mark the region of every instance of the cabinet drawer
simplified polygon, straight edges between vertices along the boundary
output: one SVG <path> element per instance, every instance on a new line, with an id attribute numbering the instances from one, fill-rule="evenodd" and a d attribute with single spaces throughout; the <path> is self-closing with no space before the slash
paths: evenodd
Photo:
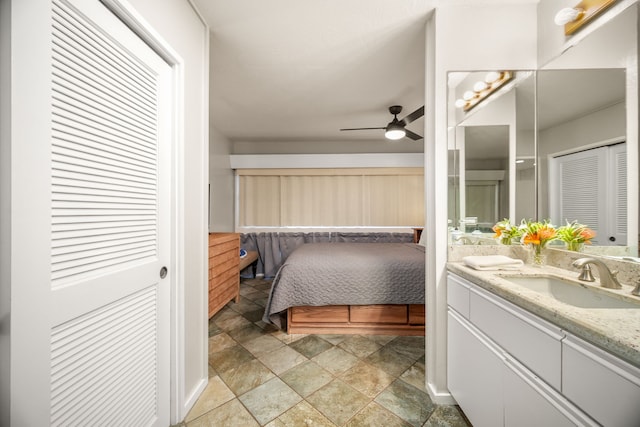
<path id="1" fill-rule="evenodd" d="M 210 246 L 209 257 L 215 257 L 228 252 L 232 251 L 236 253 L 239 259 L 240 252 L 239 254 L 239 241 L 237 238 L 232 240 L 215 244 Z"/>
<path id="2" fill-rule="evenodd" d="M 391 323 L 406 324 L 408 321 L 407 305 L 371 305 L 367 306 L 350 306 L 350 321 L 357 323 Z"/>
<path id="3" fill-rule="evenodd" d="M 633 366 L 572 335 L 568 335 L 563 342 L 562 379 L 562 393 L 602 425 L 607 426 L 640 426 L 640 369 Z"/>
<path id="4" fill-rule="evenodd" d="M 504 389 L 503 393 L 505 401 L 504 410 L 504 425 L 516 427 L 536 427 L 541 426 L 565 427 L 583 426 L 595 427 L 599 425 L 558 392 L 532 374 L 528 369 L 510 357 L 506 355 L 503 379 Z"/>
<path id="5" fill-rule="evenodd" d="M 561 340 L 564 335 L 560 329 L 530 314 L 507 302 L 503 301 L 483 290 L 474 288 L 470 292 L 470 321 L 497 343 L 508 353 L 525 365 L 546 382 L 558 390 L 561 388 Z"/>
<path id="6" fill-rule="evenodd" d="M 447 281 L 447 304 L 467 319 L 469 318 L 469 295 L 470 286 L 458 278 L 449 274 Z"/>
<path id="7" fill-rule="evenodd" d="M 304 306 L 291 308 L 291 316 L 293 321 L 303 323 L 317 323 L 348 322 L 349 318 L 349 306 L 343 305 L 335 306 L 308 307 Z"/>
<path id="8" fill-rule="evenodd" d="M 409 323 L 417 325 L 425 325 L 425 305 L 419 304 L 410 304 L 409 307 Z"/>

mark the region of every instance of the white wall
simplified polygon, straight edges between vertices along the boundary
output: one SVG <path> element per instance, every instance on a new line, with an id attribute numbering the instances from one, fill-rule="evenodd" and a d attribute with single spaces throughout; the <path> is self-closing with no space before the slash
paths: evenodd
<path id="1" fill-rule="evenodd" d="M 425 167 L 427 214 L 426 232 L 431 236 L 426 252 L 431 255 L 427 256 L 427 358 L 427 389 L 433 400 L 440 403 L 452 403 L 447 387 L 446 371 L 446 280 L 447 226 L 447 204 L 437 203 L 447 192 L 447 72 L 452 71 L 503 69 L 531 70 L 537 68 L 536 55 L 536 2 L 504 3 L 494 1 L 487 4 L 457 4 L 453 2 L 441 2 L 430 22 L 427 33 L 428 48 L 426 86 L 427 106 L 426 110 Z"/>
<path id="2" fill-rule="evenodd" d="M 177 244 L 183 259 L 178 261 L 178 279 L 183 285 L 183 294 L 175 296 L 183 302 L 183 319 L 178 319 L 179 333 L 184 335 L 184 354 L 177 354 L 182 371 L 177 374 L 180 379 L 178 402 L 182 404 L 176 409 L 181 412 L 177 418 L 182 418 L 205 386 L 208 377 L 207 330 L 207 246 L 208 137 L 208 29 L 187 0 L 164 0 L 160 3 L 155 0 L 128 0 L 131 4 L 171 46 L 183 60 L 184 112 L 183 158 L 178 160 L 185 175 L 180 190 L 183 199 L 178 202 L 182 209 L 182 223 L 177 226 L 183 228 L 183 237 Z"/>
<path id="3" fill-rule="evenodd" d="M 214 128 L 210 125 L 209 158 L 209 183 L 210 187 L 209 194 L 209 213 L 210 217 L 209 222 L 209 232 L 234 232 L 234 176 L 230 161 L 230 156 L 232 144 L 228 139 Z"/>

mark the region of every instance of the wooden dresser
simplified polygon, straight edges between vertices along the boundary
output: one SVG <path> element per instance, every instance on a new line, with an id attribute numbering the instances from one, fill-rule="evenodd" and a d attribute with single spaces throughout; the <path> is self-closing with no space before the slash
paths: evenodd
<path id="1" fill-rule="evenodd" d="M 230 301 L 235 298 L 236 302 L 239 302 L 240 270 L 239 271 L 240 255 L 240 235 L 237 233 L 209 233 L 209 282 L 208 286 L 209 294 L 209 319 Z"/>

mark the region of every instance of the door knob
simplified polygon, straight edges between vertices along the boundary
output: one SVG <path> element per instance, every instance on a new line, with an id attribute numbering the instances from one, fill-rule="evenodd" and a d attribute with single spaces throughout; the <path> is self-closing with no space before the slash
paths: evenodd
<path id="1" fill-rule="evenodd" d="M 164 265 L 160 270 L 160 278 L 163 279 L 167 276 L 168 270 Z"/>

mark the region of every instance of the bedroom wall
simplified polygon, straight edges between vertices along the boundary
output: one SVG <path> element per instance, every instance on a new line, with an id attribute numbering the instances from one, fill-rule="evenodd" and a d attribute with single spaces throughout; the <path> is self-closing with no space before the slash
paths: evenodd
<path id="1" fill-rule="evenodd" d="M 210 126 L 209 159 L 209 232 L 234 232 L 234 174 L 231 168 L 230 157 L 232 143 L 212 126 Z"/>

